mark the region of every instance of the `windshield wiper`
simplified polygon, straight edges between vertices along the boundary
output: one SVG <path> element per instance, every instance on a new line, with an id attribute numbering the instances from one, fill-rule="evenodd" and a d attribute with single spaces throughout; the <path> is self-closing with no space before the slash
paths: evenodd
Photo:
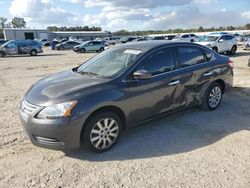
<path id="1" fill-rule="evenodd" d="M 82 74 L 86 74 L 90 76 L 96 78 L 94 77 L 98 75 L 98 74 L 86 71 L 81 71 L 77 73 Z"/>

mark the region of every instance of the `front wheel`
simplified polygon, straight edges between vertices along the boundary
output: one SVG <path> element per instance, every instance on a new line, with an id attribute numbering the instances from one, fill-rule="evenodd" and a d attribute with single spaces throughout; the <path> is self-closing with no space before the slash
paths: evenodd
<path id="1" fill-rule="evenodd" d="M 222 98 L 222 88 L 220 84 L 215 82 L 211 84 L 207 89 L 205 93 L 204 100 L 203 98 L 203 103 L 202 105 L 203 109 L 213 111 L 211 110 L 215 110 L 220 105 Z"/>
<path id="2" fill-rule="evenodd" d="M 106 111 L 101 111 L 94 115 L 87 121 L 83 134 L 83 139 L 85 147 L 90 150 L 94 152 L 104 152 L 110 150 L 116 143 L 117 142 L 120 135 L 122 124 L 120 119 L 118 115 L 112 112 Z"/>
<path id="3" fill-rule="evenodd" d="M 217 54 L 218 52 L 218 48 L 217 47 L 213 47 L 212 50 L 216 52 Z"/>
<path id="4" fill-rule="evenodd" d="M 0 52 L 0 57 L 5 57 L 6 53 L 5 55 L 5 52 Z"/>
<path id="5" fill-rule="evenodd" d="M 84 48 L 80 50 L 81 53 L 85 53 L 86 51 Z"/>
<path id="6" fill-rule="evenodd" d="M 99 51 L 100 53 L 104 51 L 104 50 L 103 46 L 102 49 L 101 47 Z"/>
<path id="7" fill-rule="evenodd" d="M 234 45 L 231 50 L 230 53 L 231 55 L 235 55 L 235 54 L 237 50 L 237 46 Z"/>

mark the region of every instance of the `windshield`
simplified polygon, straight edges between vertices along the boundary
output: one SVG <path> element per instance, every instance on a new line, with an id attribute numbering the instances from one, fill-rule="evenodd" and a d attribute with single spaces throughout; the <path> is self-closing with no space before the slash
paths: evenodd
<path id="1" fill-rule="evenodd" d="M 216 36 L 204 36 L 200 38 L 199 37 L 198 42 L 208 42 L 215 41 L 219 38 Z"/>
<path id="2" fill-rule="evenodd" d="M 97 76 L 110 78 L 108 77 L 113 77 L 124 71 L 143 53 L 141 50 L 135 49 L 124 49 L 117 48 L 119 49 L 110 49 L 101 53 L 88 61 L 79 67 L 77 71 L 79 73 L 86 73 Z"/>

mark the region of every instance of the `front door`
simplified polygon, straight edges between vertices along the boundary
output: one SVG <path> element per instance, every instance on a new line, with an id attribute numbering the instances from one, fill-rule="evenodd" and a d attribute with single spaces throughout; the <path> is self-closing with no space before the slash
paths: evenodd
<path id="1" fill-rule="evenodd" d="M 9 55 L 16 55 L 20 52 L 18 52 L 18 48 L 15 42 L 11 42 L 9 43 L 5 46 L 6 54 Z"/>
<path id="2" fill-rule="evenodd" d="M 156 51 L 152 53 L 143 60 L 132 72 L 130 78 L 126 82 L 130 97 L 130 108 L 131 110 L 128 119 L 128 123 L 132 122 L 136 124 L 141 121 L 152 117 L 156 115 L 177 107 L 176 102 L 180 96 L 181 84 L 180 79 L 181 77 L 175 69 L 176 67 L 174 50 L 171 48 L 165 48 Z M 152 74 L 152 78 L 148 80 L 137 80 L 133 79 L 133 73 L 139 70 L 147 70 Z"/>

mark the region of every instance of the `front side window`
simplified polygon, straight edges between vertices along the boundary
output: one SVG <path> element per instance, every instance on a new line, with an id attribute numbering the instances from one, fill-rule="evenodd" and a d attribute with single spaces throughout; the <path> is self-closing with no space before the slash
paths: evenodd
<path id="1" fill-rule="evenodd" d="M 165 48 L 167 49 L 158 50 L 158 51 L 153 53 L 146 58 L 137 68 L 137 70 L 146 70 L 150 72 L 153 76 L 156 75 L 174 70 L 175 66 L 175 60 L 174 56 L 173 49 L 169 48 Z"/>
<path id="2" fill-rule="evenodd" d="M 16 42 L 9 42 L 8 44 L 7 42 L 5 46 L 8 48 L 16 48 L 18 46 L 14 43 Z"/>
<path id="3" fill-rule="evenodd" d="M 114 48 L 115 49 L 110 49 L 103 52 L 91 59 L 86 62 L 79 67 L 77 71 L 79 73 L 89 73 L 95 76 L 106 77 L 114 77 L 124 71 L 131 65 L 144 53 L 143 50 L 138 49 L 134 49 Z"/>
<path id="4" fill-rule="evenodd" d="M 181 68 L 183 68 L 198 64 L 202 63 L 206 61 L 203 54 L 201 49 L 193 47 L 178 47 L 177 50 L 178 54 L 178 58 L 179 62 Z"/>

